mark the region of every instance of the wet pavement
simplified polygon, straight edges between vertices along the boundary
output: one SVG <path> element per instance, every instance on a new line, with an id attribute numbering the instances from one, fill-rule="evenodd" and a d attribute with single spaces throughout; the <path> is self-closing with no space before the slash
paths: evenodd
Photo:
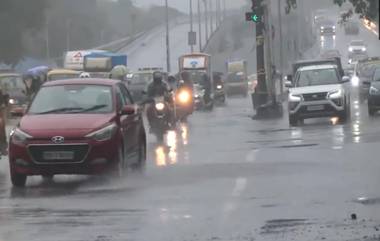
<path id="1" fill-rule="evenodd" d="M 285 114 L 283 119 L 259 121 L 251 119 L 252 112 L 250 99 L 231 98 L 225 107 L 219 107 L 210 112 L 197 112 L 176 130 L 169 133 L 162 144 L 157 144 L 154 136 L 149 136 L 148 164 L 145 174 L 131 173 L 121 181 L 99 177 L 58 176 L 53 182 L 45 182 L 39 177 L 30 178 L 26 189 L 13 189 L 9 181 L 7 159 L 1 159 L 0 184 L 0 240 L 8 241 L 31 240 L 81 241 L 162 240 L 200 241 L 207 240 L 239 241 L 266 240 L 380 240 L 380 215 L 379 170 L 380 116 L 368 118 L 366 103 L 359 104 L 354 93 L 352 99 L 352 118 L 344 126 L 330 119 L 307 120 L 304 125 L 290 128 Z M 343 37 L 338 32 L 337 41 Z"/>

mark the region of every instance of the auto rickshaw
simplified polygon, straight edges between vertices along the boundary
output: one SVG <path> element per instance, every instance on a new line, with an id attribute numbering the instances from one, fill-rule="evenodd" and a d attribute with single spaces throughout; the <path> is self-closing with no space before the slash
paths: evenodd
<path id="1" fill-rule="evenodd" d="M 52 69 L 54 70 L 50 70 L 47 74 L 47 81 L 52 81 L 65 79 L 69 79 L 78 78 L 81 72 L 79 71 L 72 70 L 66 69 Z"/>

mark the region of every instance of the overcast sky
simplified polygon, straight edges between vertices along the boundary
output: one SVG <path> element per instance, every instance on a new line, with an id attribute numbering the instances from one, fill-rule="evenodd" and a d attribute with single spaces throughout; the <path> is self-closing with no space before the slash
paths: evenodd
<path id="1" fill-rule="evenodd" d="M 189 10 L 189 0 L 168 0 L 169 5 L 178 9 L 184 12 L 188 12 Z M 152 4 L 159 5 L 164 5 L 165 0 L 133 0 L 136 5 L 138 6 L 142 6 L 146 7 Z M 246 0 L 226 0 L 227 6 L 229 8 L 239 8 L 243 5 Z M 196 7 L 197 1 L 198 0 L 193 0 L 194 7 Z M 215 1 L 212 2 L 215 3 Z"/>

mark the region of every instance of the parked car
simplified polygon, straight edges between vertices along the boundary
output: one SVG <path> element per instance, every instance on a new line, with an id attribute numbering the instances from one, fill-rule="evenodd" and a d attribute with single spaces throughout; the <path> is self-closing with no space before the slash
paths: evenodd
<path id="1" fill-rule="evenodd" d="M 84 79 L 61 80 L 46 82 L 36 95 L 26 113 L 22 118 L 17 128 L 12 131 L 9 142 L 9 157 L 11 182 L 15 186 L 24 186 L 29 175 L 41 175 L 46 178 L 50 178 L 57 174 L 97 174 L 109 171 L 121 177 L 127 167 L 144 168 L 146 153 L 146 140 L 141 111 L 135 105 L 125 85 L 116 80 L 83 78 Z"/>

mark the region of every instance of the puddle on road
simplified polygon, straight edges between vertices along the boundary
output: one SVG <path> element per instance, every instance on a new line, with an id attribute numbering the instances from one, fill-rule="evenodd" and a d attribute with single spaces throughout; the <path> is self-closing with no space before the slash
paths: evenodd
<path id="1" fill-rule="evenodd" d="M 309 144 L 301 144 L 289 145 L 285 145 L 277 146 L 274 148 L 295 148 L 310 147 L 316 146 L 320 145 L 315 143 L 311 143 Z"/>

